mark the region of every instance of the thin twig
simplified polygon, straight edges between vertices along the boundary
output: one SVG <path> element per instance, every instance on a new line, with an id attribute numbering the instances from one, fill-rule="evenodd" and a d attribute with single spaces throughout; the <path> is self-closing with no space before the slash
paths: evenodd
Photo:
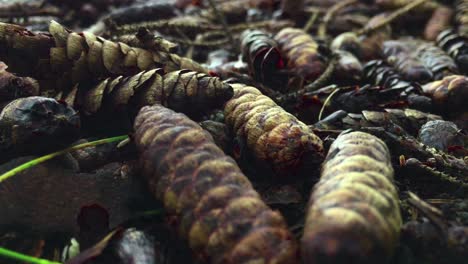
<path id="1" fill-rule="evenodd" d="M 454 176 L 453 176 L 441 171 L 439 171 L 427 165 L 415 158 L 412 158 L 407 160 L 404 166 L 417 169 L 425 173 L 426 176 L 429 176 L 439 180 L 441 182 L 452 184 L 454 186 L 458 189 L 468 190 L 468 183 L 464 182 L 463 179 L 460 179 Z"/>
<path id="2" fill-rule="evenodd" d="M 181 29 L 177 28 L 176 27 L 176 32 L 181 36 L 183 41 L 190 43 L 192 42 L 191 40 Z M 193 45 L 189 44 L 189 50 L 185 55 L 186 58 L 192 59 L 193 57 L 192 46 Z"/>
<path id="3" fill-rule="evenodd" d="M 441 211 L 420 198 L 415 194 L 409 191 L 408 194 L 409 195 L 408 202 L 409 204 L 422 213 L 435 224 L 444 237 L 447 235 L 448 225 L 443 219 L 443 215 Z"/>
<path id="4" fill-rule="evenodd" d="M 343 0 L 345 1 L 340 1 L 335 4 L 327 11 L 321 24 L 319 25 L 318 30 L 318 37 L 323 38 L 326 36 L 327 32 L 327 28 L 329 23 L 338 12 L 345 7 L 353 4 L 359 1 L 357 0 Z"/>
<path id="5" fill-rule="evenodd" d="M 40 2 L 32 5 L 30 4 L 14 3 L 14 4 L 2 6 L 0 8 L 0 18 L 28 17 L 37 16 L 48 16 L 63 17 L 63 12 L 56 7 L 44 7 L 44 2 Z"/>
<path id="6" fill-rule="evenodd" d="M 141 28 L 136 34 L 128 35 L 123 35 L 116 39 L 116 41 L 122 42 L 130 46 L 135 47 L 156 51 L 161 51 L 169 53 L 175 53 L 178 46 L 178 44 L 170 41 L 166 39 L 159 36 L 156 36 L 145 28 Z"/>
<path id="7" fill-rule="evenodd" d="M 208 0 L 208 2 L 210 6 L 217 18 L 222 24 L 223 28 L 225 31 L 230 42 L 230 43 L 235 44 L 234 39 L 224 16 L 225 15 L 220 12 L 219 12 L 213 0 Z"/>
<path id="8" fill-rule="evenodd" d="M 325 70 L 315 81 L 308 85 L 303 88 L 304 92 L 309 92 L 314 91 L 324 86 L 329 80 L 332 76 L 335 70 L 336 66 L 338 62 L 339 56 L 338 54 L 334 53 L 331 58 Z"/>
<path id="9" fill-rule="evenodd" d="M 319 13 L 318 11 L 313 11 L 310 16 L 307 22 L 303 28 L 303 30 L 308 33 L 313 26 L 318 17 Z"/>
<path id="10" fill-rule="evenodd" d="M 116 25 L 112 20 L 106 21 L 106 25 L 109 29 L 114 35 L 120 35 L 131 34 L 137 32 L 141 28 L 145 28 L 149 30 L 168 29 L 174 30 L 179 29 L 184 29 L 188 31 L 206 32 L 212 30 L 219 30 L 222 28 L 216 25 L 197 23 L 182 23 L 179 21 L 175 21 L 172 19 L 164 19 L 166 20 L 148 21 L 130 24 Z"/>
<path id="11" fill-rule="evenodd" d="M 217 40 L 206 40 L 202 41 L 198 40 L 193 41 L 189 39 L 190 40 L 185 39 L 171 38 L 171 40 L 177 43 L 186 45 L 190 46 L 207 47 L 218 47 L 226 44 L 229 43 L 229 39 L 228 38 L 224 38 Z"/>
<path id="12" fill-rule="evenodd" d="M 378 23 L 374 26 L 369 27 L 365 27 L 360 30 L 356 32 L 356 34 L 361 35 L 366 35 L 381 28 L 382 27 L 392 22 L 398 18 L 404 15 L 410 11 L 428 1 L 429 0 L 419 0 L 412 2 L 405 6 L 393 12 L 387 17 Z"/>
<path id="13" fill-rule="evenodd" d="M 333 134 L 337 135 L 341 133 L 346 130 L 332 129 L 320 129 L 313 127 L 315 126 L 309 125 L 308 127 L 313 130 L 314 133 L 318 133 L 327 134 L 325 133 Z"/>
<path id="14" fill-rule="evenodd" d="M 246 23 L 241 23 L 229 26 L 229 29 L 233 32 L 242 31 L 246 29 L 253 28 L 270 28 L 271 32 L 275 30 L 273 29 L 280 30 L 285 27 L 290 27 L 294 26 L 294 23 L 290 20 L 279 20 L 275 21 L 267 20 L 265 21 L 261 21 Z"/>
<path id="15" fill-rule="evenodd" d="M 133 34 L 137 32 L 142 28 L 150 30 L 170 29 L 175 31 L 178 28 L 182 30 L 195 32 L 212 35 L 218 35 L 225 36 L 226 34 L 222 26 L 209 24 L 178 23 L 176 23 L 170 19 L 165 20 L 149 21 L 131 24 L 117 25 L 111 21 L 106 21 L 107 26 L 113 35 L 119 36 L 129 34 Z M 249 23 L 241 23 L 229 26 L 229 29 L 232 33 L 242 31 L 251 28 L 266 28 L 278 25 L 277 27 L 282 28 L 295 25 L 291 22 L 293 21 L 283 20 L 275 21 L 273 25 L 271 21 L 267 20 L 268 21 L 261 21 Z"/>

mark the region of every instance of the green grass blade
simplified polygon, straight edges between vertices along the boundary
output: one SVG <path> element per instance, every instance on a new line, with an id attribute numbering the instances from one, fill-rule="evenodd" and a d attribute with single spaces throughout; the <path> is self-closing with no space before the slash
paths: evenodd
<path id="1" fill-rule="evenodd" d="M 61 264 L 61 263 L 33 257 L 17 252 L 0 247 L 0 257 L 3 257 L 19 261 L 35 264 Z"/>
<path id="2" fill-rule="evenodd" d="M 0 183 L 9 178 L 20 172 L 39 164 L 44 162 L 53 158 L 72 151 L 102 144 L 114 142 L 123 140 L 128 138 L 127 134 L 126 135 L 118 136 L 99 140 L 85 143 L 70 147 L 38 158 L 25 163 L 1 175 L 0 176 Z"/>

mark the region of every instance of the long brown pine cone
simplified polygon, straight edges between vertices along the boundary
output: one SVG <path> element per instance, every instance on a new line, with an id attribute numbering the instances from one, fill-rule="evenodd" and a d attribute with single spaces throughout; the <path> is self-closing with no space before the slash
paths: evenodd
<path id="1" fill-rule="evenodd" d="M 226 124 L 231 127 L 237 137 L 245 140 L 247 146 L 257 159 L 264 162 L 273 168 L 277 172 L 281 174 L 292 170 L 299 169 L 303 166 L 313 166 L 319 164 L 323 159 L 323 145 L 321 139 L 313 133 L 309 127 L 279 106 L 270 98 L 262 94 L 259 90 L 254 87 L 236 83 L 231 85 L 234 90 L 234 96 L 226 104 L 224 109 Z"/>
<path id="2" fill-rule="evenodd" d="M 49 28 L 49 34 L 35 34 L 22 27 L 12 24 L 0 23 L 0 60 L 4 60 L 14 72 L 30 76 L 58 88 L 70 90 L 73 84 L 105 77 L 115 77 L 121 75 L 131 75 L 141 71 L 157 68 L 162 68 L 167 72 L 183 69 L 187 69 L 207 73 L 206 69 L 196 62 L 187 58 L 163 51 L 148 50 L 129 46 L 121 42 L 113 42 L 87 32 L 78 33 L 70 31 L 55 21 L 51 21 Z"/>
<path id="3" fill-rule="evenodd" d="M 155 197 L 163 202 L 168 214 L 174 216 L 180 236 L 188 241 L 191 248 L 198 257 L 211 263 L 286 263 L 291 264 L 298 263 L 297 246 L 282 216 L 277 212 L 271 210 L 262 200 L 232 158 L 226 155 L 216 146 L 212 137 L 197 124 L 182 114 L 176 113 L 160 105 L 143 107 L 135 120 L 135 142 L 140 153 L 143 174 L 147 180 L 151 191 Z"/>
<path id="4" fill-rule="evenodd" d="M 201 115 L 209 110 L 219 107 L 232 97 L 233 93 L 232 87 L 228 84 L 223 82 L 217 77 L 212 77 L 206 74 L 188 70 L 180 70 L 166 73 L 161 69 L 156 69 L 152 70 L 144 71 L 128 77 L 121 76 L 112 79 L 108 78 L 90 87 L 80 88 L 74 88 L 69 94 L 61 96 L 63 100 L 85 114 L 90 115 L 103 111 L 115 112 L 119 109 L 126 108 L 135 115 L 141 107 L 158 103 L 177 111 L 183 112 L 192 117 Z"/>
<path id="5" fill-rule="evenodd" d="M 383 141 L 372 135 L 362 132 L 353 132 L 340 135 L 331 146 L 323 166 L 320 181 L 315 185 L 310 198 L 301 247 L 304 263 L 364 263 L 368 264 L 385 262 L 392 254 L 399 240 L 400 229 L 402 222 L 400 214 L 398 194 L 393 182 L 393 168 L 391 164 L 389 150 Z"/>

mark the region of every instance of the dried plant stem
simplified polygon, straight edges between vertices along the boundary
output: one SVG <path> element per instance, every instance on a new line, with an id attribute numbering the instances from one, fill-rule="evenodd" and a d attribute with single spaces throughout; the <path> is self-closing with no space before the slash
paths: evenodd
<path id="1" fill-rule="evenodd" d="M 23 1 L 23 3 L 19 2 L 15 3 L 12 1 L 10 1 L 14 3 L 9 5 L 5 3 L 0 8 L 0 18 L 30 17 L 35 16 L 49 16 L 62 17 L 64 13 L 56 7 L 43 7 L 44 1 L 33 1 L 29 1 L 27 2 Z M 31 2 L 31 4 L 27 3 Z"/>
<path id="2" fill-rule="evenodd" d="M 415 194 L 409 190 L 408 195 L 408 203 L 416 209 L 423 213 L 426 217 L 430 219 L 439 229 L 443 236 L 447 235 L 448 226 L 446 222 L 442 220 L 443 214 L 438 208 L 432 206 L 428 203 L 420 198 Z"/>
<path id="3" fill-rule="evenodd" d="M 177 28 L 176 29 L 177 34 L 181 37 L 181 41 L 188 43 L 189 43 L 193 42 L 191 40 L 181 29 Z M 192 59 L 193 57 L 193 48 L 192 50 L 193 45 L 191 44 L 189 44 L 189 50 L 185 55 L 186 58 Z M 180 41 L 179 43 L 181 43 Z"/>
<path id="4" fill-rule="evenodd" d="M 118 26 L 110 24 L 110 29 L 112 33 L 118 36 L 129 34 L 133 34 L 143 28 L 150 30 L 157 30 L 163 28 L 169 28 L 172 30 L 176 31 L 177 29 L 182 30 L 195 31 L 201 34 L 208 34 L 210 38 L 212 34 L 213 35 L 220 35 L 225 37 L 226 33 L 222 26 L 217 25 L 205 24 L 188 24 L 174 23 L 170 19 L 166 20 L 150 21 L 145 22 L 130 24 L 120 25 Z M 263 28 L 271 26 L 271 21 L 257 21 L 259 22 L 245 23 L 241 23 L 228 26 L 230 32 L 237 32 L 242 31 L 246 29 L 253 28 Z M 288 20 L 281 20 L 275 22 L 279 24 L 283 23 L 284 27 L 289 26 Z M 291 24 L 292 27 L 292 21 Z"/>
<path id="5" fill-rule="evenodd" d="M 157 30 L 162 28 L 177 29 L 175 28 L 182 29 L 191 30 L 201 32 L 212 30 L 217 30 L 221 28 L 219 26 L 202 24 L 198 24 L 188 23 L 184 24 L 180 23 L 175 23 L 170 19 L 166 19 L 162 20 L 152 21 L 148 21 L 137 23 L 130 24 L 116 25 L 108 22 L 109 30 L 115 35 L 122 35 L 129 34 L 137 32 L 141 28 L 145 28 L 149 30 Z"/>
<path id="6" fill-rule="evenodd" d="M 191 46 L 206 47 L 216 47 L 224 45 L 230 42 L 231 41 L 227 38 L 223 38 L 215 40 L 203 40 L 205 41 L 196 40 L 194 41 L 190 40 L 183 38 L 185 39 L 172 38 L 171 40 L 177 43 Z"/>
<path id="7" fill-rule="evenodd" d="M 319 13 L 318 11 L 312 11 L 310 16 L 307 22 L 303 28 L 303 29 L 305 32 L 309 32 L 313 26 L 316 21 L 318 17 Z"/>
<path id="8" fill-rule="evenodd" d="M 304 87 L 303 91 L 306 92 L 311 92 L 323 87 L 329 80 L 332 76 L 335 70 L 336 66 L 338 62 L 339 55 L 337 54 L 333 54 L 325 70 L 315 81 L 308 85 Z"/>
<path id="9" fill-rule="evenodd" d="M 359 1 L 357 0 L 346 0 L 344 1 L 340 1 L 338 2 L 329 9 L 325 15 L 323 20 L 321 24 L 319 25 L 318 30 L 318 37 L 323 38 L 326 36 L 327 32 L 327 28 L 329 23 L 338 12 L 345 7 L 346 7 L 355 3 Z"/>
<path id="10" fill-rule="evenodd" d="M 369 27 L 365 27 L 360 30 L 356 32 L 356 34 L 361 35 L 365 35 L 373 32 L 390 23 L 417 7 L 428 1 L 429 0 L 419 0 L 412 2 L 405 6 L 395 11 L 388 16 L 379 23 L 378 22 L 375 26 Z"/>
<path id="11" fill-rule="evenodd" d="M 216 5 L 213 0 L 208 0 L 208 2 L 210 6 L 217 18 L 222 24 L 223 28 L 225 31 L 230 42 L 231 43 L 235 43 L 231 32 L 227 24 L 226 20 L 224 16 L 216 7 Z"/>
<path id="12" fill-rule="evenodd" d="M 246 29 L 253 28 L 257 28 L 274 27 L 271 22 L 272 21 L 267 20 L 265 21 L 260 21 L 248 23 L 241 23 L 229 26 L 230 31 L 242 31 Z M 281 24 L 282 26 L 277 30 L 284 28 L 284 27 L 293 26 L 292 22 L 289 20 L 279 20 L 274 22 L 277 24 Z"/>
<path id="13" fill-rule="evenodd" d="M 451 175 L 441 171 L 439 171 L 427 165 L 415 158 L 412 158 L 410 163 L 407 162 L 405 166 L 418 169 L 422 172 L 424 172 L 426 176 L 429 176 L 439 180 L 442 183 L 447 183 L 457 187 L 457 189 L 459 188 L 463 190 L 468 190 L 468 183 L 464 182 L 463 180 Z"/>

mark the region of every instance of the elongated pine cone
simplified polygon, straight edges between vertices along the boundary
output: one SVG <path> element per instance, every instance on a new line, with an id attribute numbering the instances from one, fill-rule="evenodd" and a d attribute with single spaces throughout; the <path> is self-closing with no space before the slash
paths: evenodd
<path id="1" fill-rule="evenodd" d="M 132 75 L 140 71 L 158 68 L 162 68 L 167 72 L 183 69 L 189 69 L 200 72 L 208 72 L 205 68 L 196 62 L 165 51 L 148 50 L 129 46 L 124 43 L 111 41 L 87 32 L 78 33 L 70 31 L 55 21 L 51 21 L 49 28 L 50 35 L 32 33 L 21 27 L 15 25 L 0 23 L 0 45 L 5 51 L 0 53 L 0 59 L 6 59 L 8 64 L 17 60 L 25 60 L 24 66 L 17 63 L 9 65 L 15 72 L 28 72 L 32 67 L 31 77 L 56 81 L 57 87 L 70 89 L 72 84 L 102 77 L 114 77 L 120 75 Z M 33 47 L 36 47 L 36 54 Z"/>
<path id="2" fill-rule="evenodd" d="M 138 109 L 146 105 L 152 105 L 158 103 L 177 111 L 179 111 L 193 115 L 198 115 L 219 106 L 231 98 L 233 94 L 233 90 L 229 84 L 223 82 L 217 77 L 212 77 L 204 73 L 200 73 L 188 70 L 183 70 L 175 71 L 164 74 L 162 69 L 153 69 L 155 70 L 144 71 L 129 77 L 120 76 L 114 79 L 108 78 L 89 89 L 82 91 L 72 91 L 64 100 L 87 114 L 93 114 L 105 108 L 107 110 L 111 111 L 128 106 L 134 109 Z M 81 92 L 83 95 L 76 95 Z M 133 113 L 137 114 L 137 110 Z"/>
<path id="3" fill-rule="evenodd" d="M 49 31 L 53 37 L 56 45 L 57 46 L 51 49 L 51 64 L 58 69 L 71 69 L 71 77 L 77 82 L 84 79 L 85 76 L 96 76 L 123 75 L 137 71 L 159 68 L 163 68 L 167 72 L 182 69 L 189 69 L 201 72 L 206 72 L 206 69 L 197 63 L 189 59 L 180 57 L 174 54 L 164 52 L 150 51 L 139 48 L 131 47 L 121 42 L 113 42 L 86 32 L 80 34 L 69 31 L 55 21 L 51 21 Z"/>
<path id="4" fill-rule="evenodd" d="M 180 236 L 187 240 L 192 250 L 201 258 L 211 263 L 285 263 L 292 264 L 297 263 L 297 247 L 282 216 L 277 212 L 271 210 L 261 199 L 248 180 L 243 174 L 233 159 L 226 155 L 215 144 L 211 136 L 197 124 L 182 114 L 176 113 L 160 105 L 142 107 L 135 121 L 135 142 L 139 150 L 143 173 L 147 180 L 150 188 L 155 197 L 163 202 L 168 214 L 173 215 L 176 220 Z"/>
<path id="5" fill-rule="evenodd" d="M 321 139 L 312 132 L 309 127 L 300 121 L 294 116 L 286 111 L 254 87 L 236 83 L 231 85 L 234 90 L 234 97 L 226 103 L 224 110 L 226 123 L 231 127 L 237 137 L 244 139 L 249 150 L 252 151 L 256 158 L 271 165 L 274 170 L 278 172 L 283 172 L 298 168 L 302 165 L 319 164 L 322 160 L 323 147 Z"/>
<path id="6" fill-rule="evenodd" d="M 287 62 L 287 67 L 301 77 L 310 80 L 314 80 L 320 76 L 325 70 L 326 66 L 324 60 L 318 51 L 318 44 L 312 37 L 301 29 L 291 28 L 285 28 L 276 34 L 274 38 L 278 43 L 281 51 Z"/>
<path id="7" fill-rule="evenodd" d="M 382 263 L 391 256 L 399 238 L 400 229 L 402 222 L 400 214 L 397 191 L 393 181 L 393 169 L 391 164 L 389 151 L 384 142 L 372 135 L 361 132 L 352 132 L 339 136 L 331 146 L 323 166 L 320 180 L 315 186 L 310 198 L 302 242 L 302 255 L 305 263 Z"/>

